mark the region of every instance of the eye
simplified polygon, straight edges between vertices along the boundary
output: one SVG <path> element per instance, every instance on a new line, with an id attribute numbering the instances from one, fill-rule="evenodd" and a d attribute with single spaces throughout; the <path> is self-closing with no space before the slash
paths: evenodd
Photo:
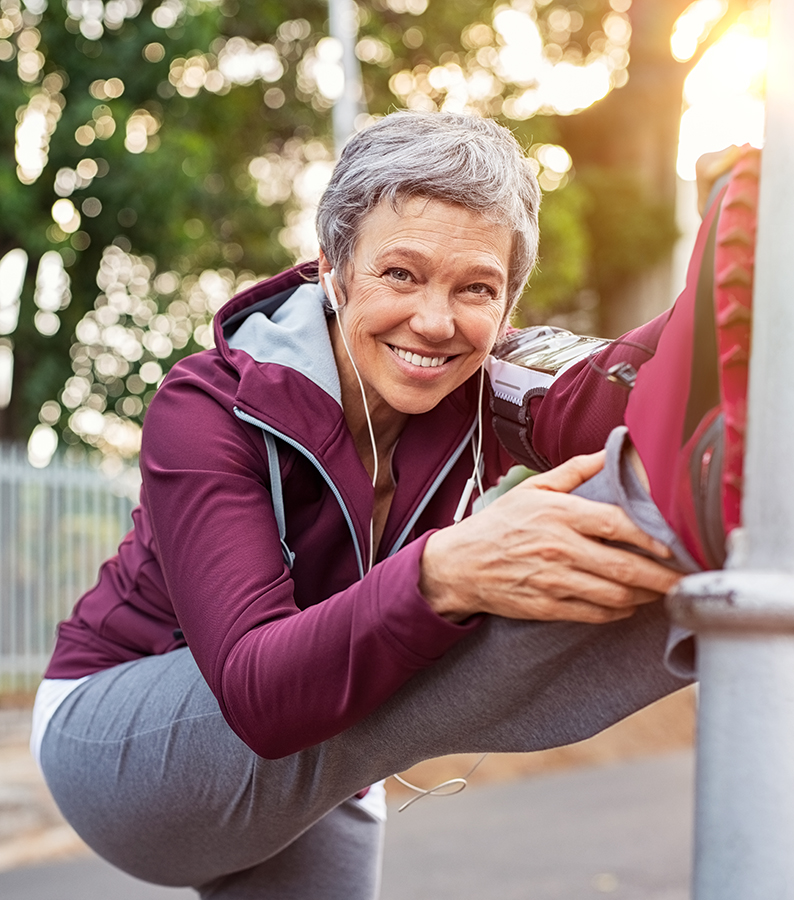
<path id="1" fill-rule="evenodd" d="M 484 297 L 497 297 L 497 291 L 491 286 L 484 283 L 477 282 L 469 285 L 465 288 L 465 292 Z"/>
<path id="2" fill-rule="evenodd" d="M 405 269 L 397 267 L 392 267 L 385 270 L 384 275 L 392 280 L 402 283 L 409 283 L 412 279 L 411 273 Z"/>

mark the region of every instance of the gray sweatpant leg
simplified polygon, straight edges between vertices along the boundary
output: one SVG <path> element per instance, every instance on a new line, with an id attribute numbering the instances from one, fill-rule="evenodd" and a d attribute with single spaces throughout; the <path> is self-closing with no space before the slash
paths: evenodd
<path id="1" fill-rule="evenodd" d="M 624 621 L 598 626 L 569 623 L 522 622 L 491 617 L 436 664 L 415 676 L 367 719 L 324 743 L 276 761 L 257 757 L 229 728 L 187 649 L 131 662 L 98 674 L 72 693 L 57 711 L 43 739 L 42 764 L 49 787 L 67 819 L 90 846 L 115 865 L 143 879 L 169 885 L 194 885 L 213 899 L 293 898 L 278 875 L 267 888 L 267 870 L 279 870 L 278 855 L 305 858 L 307 867 L 324 852 L 312 850 L 311 829 L 363 787 L 426 758 L 461 752 L 530 751 L 582 740 L 687 683 L 662 665 L 669 628 L 662 603 L 653 603 Z M 579 493 L 620 502 L 651 533 L 676 547 L 675 540 L 653 504 L 622 469 L 622 434 L 609 439 L 607 468 Z M 335 836 L 339 854 L 359 855 L 361 878 L 368 878 L 376 840 L 356 842 Z M 307 894 L 317 900 L 373 896 L 330 885 Z"/>
<path id="2" fill-rule="evenodd" d="M 316 900 L 376 900 L 379 895 L 384 831 L 384 822 L 372 817 L 354 797 L 344 802 L 327 814 L 279 853 L 248 869 L 224 875 L 199 887 L 201 900 Z"/>

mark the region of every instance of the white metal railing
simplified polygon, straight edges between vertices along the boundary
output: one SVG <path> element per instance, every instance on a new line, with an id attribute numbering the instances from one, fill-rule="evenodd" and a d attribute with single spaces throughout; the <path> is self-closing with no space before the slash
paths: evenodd
<path id="1" fill-rule="evenodd" d="M 124 495 L 121 483 L 110 481 L 89 465 L 68 465 L 57 457 L 43 470 L 30 466 L 24 446 L 0 444 L 0 691 L 30 691 L 37 685 L 52 649 L 57 623 L 68 615 L 77 598 L 96 581 L 100 564 L 115 553 L 120 539 L 131 527 L 132 501 Z"/>

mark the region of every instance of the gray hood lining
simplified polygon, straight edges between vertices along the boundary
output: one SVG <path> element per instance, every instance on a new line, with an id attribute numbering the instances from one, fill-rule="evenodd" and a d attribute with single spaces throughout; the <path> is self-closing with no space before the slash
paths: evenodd
<path id="1" fill-rule="evenodd" d="M 253 312 L 242 322 L 228 341 L 229 348 L 244 351 L 257 362 L 276 364 L 298 371 L 335 399 L 341 405 L 341 386 L 329 334 L 324 304 L 326 295 L 319 284 L 307 283 L 299 286 L 289 298 L 268 318 L 263 312 Z"/>

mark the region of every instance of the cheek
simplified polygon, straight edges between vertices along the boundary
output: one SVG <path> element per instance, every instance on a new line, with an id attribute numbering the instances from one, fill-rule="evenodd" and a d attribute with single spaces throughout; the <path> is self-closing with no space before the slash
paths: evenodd
<path id="1" fill-rule="evenodd" d="M 357 286 L 355 293 L 352 292 L 342 314 L 342 319 L 346 326 L 348 334 L 365 336 L 376 334 L 391 326 L 395 317 L 395 311 L 394 304 L 385 301 L 378 291 Z"/>
<path id="2" fill-rule="evenodd" d="M 384 330 L 383 317 L 375 314 L 376 310 L 372 309 L 365 311 L 360 308 L 350 310 L 347 321 L 342 320 L 349 340 L 360 345 L 368 342 Z"/>
<path id="3" fill-rule="evenodd" d="M 503 320 L 503 311 L 501 306 L 479 311 L 477 316 L 472 316 L 467 324 L 468 337 L 470 342 L 476 349 L 484 354 L 489 352 L 505 327 Z"/>

